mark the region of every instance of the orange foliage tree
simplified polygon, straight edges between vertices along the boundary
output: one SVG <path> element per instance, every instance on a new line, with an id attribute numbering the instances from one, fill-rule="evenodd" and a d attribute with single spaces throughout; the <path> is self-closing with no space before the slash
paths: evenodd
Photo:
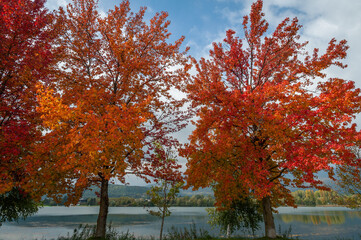
<path id="1" fill-rule="evenodd" d="M 63 23 L 63 28 L 58 45 L 63 48 L 63 55 L 56 81 L 39 85 L 39 106 L 38 111 L 42 113 L 42 117 L 46 134 L 44 143 L 39 148 L 37 154 L 43 161 L 43 167 L 37 171 L 38 175 L 49 180 L 46 184 L 54 185 L 54 191 L 47 194 L 57 199 L 63 194 L 68 194 L 68 204 L 77 202 L 85 189 L 94 184 L 100 184 L 100 207 L 96 232 L 96 237 L 104 237 L 109 204 L 108 195 L 108 185 L 113 177 L 124 184 L 126 174 L 134 174 L 141 177 L 154 176 L 152 169 L 159 166 L 158 160 L 151 148 L 152 143 L 156 142 L 164 146 L 176 145 L 177 141 L 170 136 L 185 126 L 186 112 L 181 111 L 186 100 L 177 97 L 172 93 L 184 90 L 190 64 L 186 49 L 182 52 L 180 48 L 183 41 L 183 37 L 173 43 L 168 43 L 170 34 L 167 29 L 170 23 L 165 12 L 157 13 L 147 24 L 144 20 L 146 8 L 141 8 L 138 13 L 131 13 L 128 0 L 123 1 L 102 18 L 97 11 L 97 0 L 75 0 L 67 6 L 67 11 L 60 9 L 57 15 L 59 21 Z"/>
<path id="2" fill-rule="evenodd" d="M 28 182 L 33 176 L 27 165 L 33 165 L 30 161 L 35 160 L 31 157 L 34 152 L 34 144 L 41 139 L 41 132 L 39 128 L 40 120 L 39 115 L 36 111 L 36 84 L 41 81 L 48 79 L 51 67 L 55 61 L 52 44 L 56 36 L 54 29 L 55 23 L 53 14 L 48 12 L 44 5 L 45 0 L 1 0 L 0 3 L 0 160 L 0 194 L 6 193 L 13 189 L 18 189 L 25 194 L 31 193 L 31 189 L 25 189 L 24 183 Z"/>
<path id="3" fill-rule="evenodd" d="M 271 208 L 283 199 L 288 205 L 294 205 L 287 186 L 305 186 L 322 187 L 322 182 L 317 179 L 316 173 L 323 170 L 333 176 L 331 164 L 359 166 L 361 161 L 355 157 L 350 147 L 355 145 L 360 135 L 352 121 L 360 111 L 361 103 L 360 90 L 355 88 L 354 82 L 336 78 L 328 78 L 324 71 L 332 66 L 347 67 L 339 61 L 346 57 L 347 44 L 345 40 L 338 42 L 334 39 L 330 41 L 324 54 L 320 54 L 316 48 L 310 56 L 305 49 L 306 43 L 299 42 L 299 31 L 301 27 L 296 18 L 283 20 L 272 33 L 267 32 L 268 28 L 262 9 L 263 2 L 259 0 L 252 5 L 250 16 L 244 16 L 243 23 L 244 38 L 235 37 L 235 31 L 228 30 L 223 43 L 214 43 L 209 60 L 201 59 L 196 65 L 197 73 L 187 90 L 197 113 L 196 128 L 190 136 L 190 144 L 184 149 L 184 155 L 188 158 L 187 183 L 195 188 L 213 186 L 218 206 L 224 207 L 233 199 L 238 199 L 245 195 L 252 195 L 262 202 L 266 236 L 274 238 L 276 234 Z"/>

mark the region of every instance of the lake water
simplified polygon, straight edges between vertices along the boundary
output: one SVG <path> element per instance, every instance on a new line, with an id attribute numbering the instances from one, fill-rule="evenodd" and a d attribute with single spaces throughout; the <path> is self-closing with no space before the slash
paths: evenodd
<path id="1" fill-rule="evenodd" d="M 341 207 L 300 207 L 296 209 L 287 207 L 282 207 L 278 209 L 279 213 L 274 215 L 278 232 L 281 228 L 281 233 L 285 232 L 291 228 L 291 233 L 293 237 L 298 237 L 301 239 L 325 240 L 348 239 L 361 239 L 361 212 L 356 211 Z M 97 219 L 98 207 L 87 207 L 78 206 L 74 207 L 44 207 L 35 215 L 29 218 L 25 221 L 19 221 L 19 223 L 5 223 L 0 229 L 0 239 L 6 240 L 55 239 L 60 236 L 66 236 L 68 232 L 70 233 L 81 224 L 89 224 L 94 225 Z M 140 207 L 111 207 L 109 213 L 109 220 L 117 231 L 122 232 L 128 231 L 138 236 L 159 236 L 160 220 L 157 218 L 149 215 L 145 209 Z M 198 228 L 202 228 L 217 236 L 220 232 L 216 229 L 211 229 L 207 222 L 208 217 L 204 207 L 176 207 L 172 209 L 172 215 L 166 218 L 165 226 L 165 230 L 170 229 L 171 226 L 178 228 L 188 227 L 194 223 Z M 256 233 L 261 236 L 263 235 L 263 228 Z M 239 235 L 247 234 L 240 230 Z"/>

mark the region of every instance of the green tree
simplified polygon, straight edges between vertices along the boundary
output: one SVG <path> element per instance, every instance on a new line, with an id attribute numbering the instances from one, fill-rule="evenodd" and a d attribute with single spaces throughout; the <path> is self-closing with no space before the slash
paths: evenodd
<path id="1" fill-rule="evenodd" d="M 336 182 L 339 188 L 339 194 L 344 195 L 343 199 L 344 201 L 343 203 L 349 207 L 354 208 L 359 208 L 361 205 L 361 172 L 359 167 L 352 165 L 346 165 L 342 166 L 337 166 L 336 171 L 338 178 Z M 357 147 L 352 147 L 352 151 L 355 155 L 354 161 L 359 163 L 361 156 L 361 149 Z M 349 194 L 351 196 L 345 196 Z"/>
<path id="2" fill-rule="evenodd" d="M 306 205 L 311 206 L 315 206 L 316 204 L 316 200 L 314 195 L 314 191 L 312 190 L 306 190 L 305 193 L 305 197 L 304 201 Z"/>
<path id="3" fill-rule="evenodd" d="M 160 185 L 156 186 L 153 186 L 148 192 L 149 196 L 151 197 L 151 201 L 157 208 L 157 210 L 154 210 L 148 209 L 148 211 L 151 215 L 156 216 L 161 218 L 160 240 L 162 240 L 164 223 L 165 217 L 171 216 L 171 212 L 169 208 L 171 205 L 170 203 L 174 200 L 179 192 L 179 190 L 182 186 L 184 182 L 177 182 L 173 181 L 161 180 Z"/>
<path id="4" fill-rule="evenodd" d="M 97 203 L 96 198 L 88 198 L 87 201 L 87 205 L 92 206 L 96 205 Z"/>
<path id="5" fill-rule="evenodd" d="M 17 220 L 21 219 L 25 219 L 27 217 L 36 213 L 41 205 L 37 202 L 34 201 L 30 195 L 20 188 L 14 187 L 12 190 L 0 195 L 0 227 L 3 222 L 19 221 Z"/>
<path id="6" fill-rule="evenodd" d="M 226 233 L 227 237 L 229 238 L 231 234 L 242 227 L 250 229 L 254 235 L 255 230 L 259 229 L 259 224 L 262 220 L 262 216 L 259 211 L 260 205 L 252 199 L 248 198 L 238 200 L 233 201 L 230 207 L 224 209 L 218 208 L 208 208 L 207 211 L 210 217 L 209 223 L 213 226 L 219 226 L 222 232 Z"/>
<path id="7" fill-rule="evenodd" d="M 168 209 L 177 196 L 181 187 L 183 186 L 183 180 L 181 175 L 181 171 L 176 170 L 180 168 L 180 165 L 178 165 L 173 153 L 170 149 L 166 149 L 158 144 L 155 144 L 155 155 L 157 159 L 153 162 L 159 162 L 161 167 L 155 170 L 160 172 L 154 176 L 157 176 L 154 181 L 158 184 L 152 187 L 147 193 L 150 197 L 152 203 L 156 206 L 157 210 L 147 209 L 150 214 L 161 218 L 160 240 L 162 240 L 163 232 L 164 221 L 165 217 L 170 216 L 172 212 Z"/>

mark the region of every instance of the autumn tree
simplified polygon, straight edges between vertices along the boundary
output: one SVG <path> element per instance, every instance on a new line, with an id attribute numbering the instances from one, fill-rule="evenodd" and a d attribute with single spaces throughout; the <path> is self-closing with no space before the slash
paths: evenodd
<path id="1" fill-rule="evenodd" d="M 209 60 L 202 59 L 195 64 L 197 72 L 188 88 L 188 94 L 192 102 L 192 107 L 196 108 L 198 118 L 195 123 L 196 128 L 190 136 L 190 142 L 183 154 L 188 158 L 187 183 L 195 188 L 213 186 L 218 206 L 229 203 L 240 196 L 250 195 L 260 200 L 262 204 L 266 236 L 275 238 L 276 234 L 272 210 L 272 206 L 276 206 L 281 199 L 285 200 L 286 204 L 293 205 L 293 201 L 287 186 L 305 187 L 310 186 L 322 189 L 322 183 L 317 177 L 316 173 L 322 170 L 328 172 L 331 178 L 335 174 L 329 164 L 355 166 L 360 166 L 360 161 L 350 149 L 361 136 L 352 121 L 360 111 L 360 90 L 355 88 L 353 81 L 327 77 L 325 70 L 331 67 L 347 67 L 340 61 L 346 57 L 347 45 L 345 39 L 339 42 L 332 38 L 323 54 L 316 48 L 311 55 L 305 49 L 307 42 L 300 42 L 300 27 L 297 18 L 283 20 L 272 33 L 262 11 L 263 1 L 258 0 L 252 6 L 250 15 L 243 18 L 243 37 L 237 37 L 235 31 L 229 29 L 223 42 L 213 44 Z"/>
<path id="2" fill-rule="evenodd" d="M 74 0 L 65 10 L 59 9 L 57 17 L 63 24 L 59 46 L 63 47 L 63 59 L 55 82 L 45 83 L 39 87 L 39 107 L 44 123 L 45 141 L 38 153 L 43 162 L 43 167 L 36 173 L 49 179 L 47 184 L 54 185 L 54 192 L 47 194 L 55 199 L 68 194 L 68 204 L 77 202 L 85 189 L 94 184 L 100 185 L 100 207 L 95 237 L 104 237 L 109 204 L 108 193 L 108 184 L 113 178 L 124 184 L 126 174 L 134 174 L 141 177 L 154 176 L 153 168 L 160 165 L 151 145 L 155 142 L 167 147 L 178 144 L 170 135 L 184 127 L 187 116 L 182 110 L 185 101 L 174 94 L 184 89 L 190 66 L 187 53 L 180 50 L 184 37 L 171 44 L 169 38 L 167 12 L 158 13 L 147 23 L 144 19 L 146 9 L 142 7 L 138 13 L 130 12 L 129 1 L 125 0 L 111 10 L 103 17 L 97 12 L 97 0 Z"/>
<path id="3" fill-rule="evenodd" d="M 36 205 L 32 205 L 33 189 L 26 188 L 26 182 L 33 180 L 33 174 L 27 166 L 37 164 L 33 157 L 34 145 L 41 137 L 39 114 L 36 111 L 36 84 L 41 81 L 49 80 L 49 72 L 55 61 L 52 43 L 56 37 L 54 16 L 44 6 L 44 0 L 0 0 L 0 7 L 0 160 L 0 208 L 8 210 L 2 210 L 1 221 L 15 219 L 18 214 L 25 216 L 37 210 Z M 10 205 L 2 205 L 10 202 Z"/>

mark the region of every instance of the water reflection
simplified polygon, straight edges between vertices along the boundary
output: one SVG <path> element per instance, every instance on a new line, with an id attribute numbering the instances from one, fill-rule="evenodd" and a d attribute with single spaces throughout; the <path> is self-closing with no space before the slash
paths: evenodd
<path id="1" fill-rule="evenodd" d="M 97 214 L 84 214 L 80 215 L 38 215 L 32 216 L 25 220 L 20 220 L 19 222 L 15 222 L 7 223 L 9 225 L 15 225 L 21 227 L 32 228 L 41 226 L 44 227 L 63 227 L 71 229 L 75 228 L 82 224 L 83 225 L 95 225 L 97 220 Z M 138 225 L 153 225 L 159 222 L 159 218 L 148 214 L 108 214 L 108 222 L 111 223 L 112 227 L 119 228 L 117 227 L 130 226 L 135 227 Z M 207 215 L 190 215 L 174 214 L 167 218 L 166 225 L 171 226 L 188 226 L 196 222 L 205 225 L 207 221 Z"/>
<path id="2" fill-rule="evenodd" d="M 300 214 L 283 214 L 280 216 L 281 220 L 285 223 L 289 223 L 296 222 L 308 224 L 318 225 L 324 223 L 328 225 L 338 225 L 345 224 L 347 218 L 361 218 L 361 212 L 353 211 L 319 211 L 314 213 Z"/>
<path id="3" fill-rule="evenodd" d="M 348 214 L 350 218 L 357 218 L 361 219 L 361 211 L 349 211 Z"/>
<path id="4" fill-rule="evenodd" d="M 318 225 L 322 223 L 327 223 L 328 225 L 337 224 L 344 224 L 346 219 L 344 214 L 342 213 L 338 213 L 334 215 L 321 216 L 317 215 L 285 215 L 281 216 L 281 220 L 282 219 L 284 223 L 299 222 L 309 224 L 311 223 L 315 225 Z"/>
<path id="5" fill-rule="evenodd" d="M 74 228 L 82 224 L 94 225 L 97 219 L 97 215 L 93 214 L 87 215 L 74 215 L 52 216 L 34 216 L 30 217 L 25 221 L 20 221 L 15 225 L 26 227 L 35 227 L 39 226 L 48 227 L 60 226 L 65 227 Z M 148 224 L 157 220 L 157 217 L 149 215 L 139 215 L 117 214 L 108 215 L 108 222 L 111 222 L 113 227 L 125 225 L 131 225 Z"/>

